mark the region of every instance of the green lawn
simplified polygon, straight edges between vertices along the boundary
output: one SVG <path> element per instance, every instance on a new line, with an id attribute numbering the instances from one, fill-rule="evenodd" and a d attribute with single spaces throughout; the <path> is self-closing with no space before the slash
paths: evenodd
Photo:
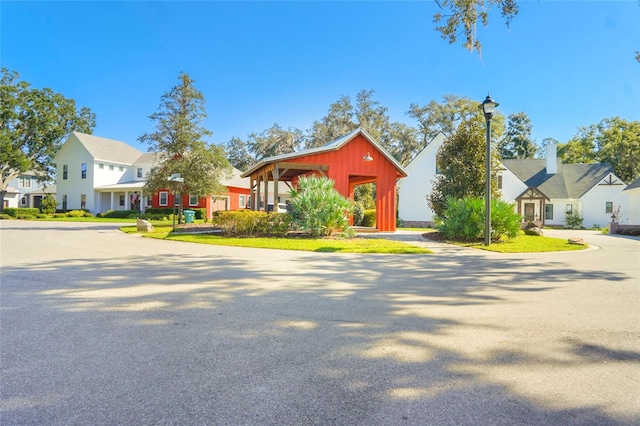
<path id="1" fill-rule="evenodd" d="M 457 244 L 469 247 L 490 251 L 502 253 L 530 253 L 549 252 L 570 251 L 585 250 L 587 246 L 569 244 L 566 239 L 555 238 L 542 236 L 531 236 L 523 234 L 511 240 L 495 243 L 492 242 L 489 246 L 484 246 L 483 242 L 475 243 L 464 243 L 449 241 L 447 243 Z"/>
<path id="2" fill-rule="evenodd" d="M 358 238 L 344 239 L 322 238 L 315 239 L 309 238 L 264 238 L 256 237 L 246 238 L 228 237 L 205 234 L 182 234 L 178 233 L 172 234 L 172 226 L 154 225 L 154 233 L 143 233 L 144 237 L 178 241 L 226 246 L 261 248 L 321 252 L 369 253 L 404 254 L 425 254 L 434 253 L 427 249 L 396 241 L 381 239 L 372 239 Z M 122 232 L 136 233 L 138 229 L 134 226 L 121 227 Z"/>

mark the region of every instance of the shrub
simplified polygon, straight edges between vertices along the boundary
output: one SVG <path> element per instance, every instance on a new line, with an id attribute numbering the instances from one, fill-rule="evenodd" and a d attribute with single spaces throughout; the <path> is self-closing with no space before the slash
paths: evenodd
<path id="1" fill-rule="evenodd" d="M 436 218 L 436 229 L 444 234 L 446 238 L 472 242 L 484 237 L 485 207 L 484 198 L 477 197 L 457 199 L 447 198 L 443 215 Z M 498 242 L 502 237 L 513 238 L 519 235 L 521 218 L 514 210 L 514 205 L 497 199 L 491 199 L 491 239 Z"/>
<path id="2" fill-rule="evenodd" d="M 13 217 L 8 214 L 3 214 L 5 213 L 1 214 L 0 215 L 0 219 L 5 220 L 12 219 Z"/>
<path id="3" fill-rule="evenodd" d="M 19 214 L 17 217 L 17 219 L 31 220 L 35 219 L 36 216 L 35 215 L 27 214 Z"/>
<path id="4" fill-rule="evenodd" d="M 576 214 L 571 211 L 565 213 L 565 227 L 571 229 L 578 229 L 582 228 L 584 218 L 581 217 L 577 214 Z"/>
<path id="5" fill-rule="evenodd" d="M 302 176 L 299 180 L 296 188 L 291 191 L 291 202 L 294 226 L 298 229 L 314 236 L 328 236 L 347 232 L 349 225 L 348 215 L 353 209 L 352 202 L 341 195 L 334 187 L 334 182 L 326 177 L 308 176 Z"/>
<path id="6" fill-rule="evenodd" d="M 520 231 L 520 225 L 522 218 L 515 210 L 515 204 L 505 202 L 505 201 L 497 199 L 492 199 L 491 204 L 491 217 L 492 239 L 499 240 L 504 236 L 509 239 L 517 237 Z M 484 217 L 485 212 L 483 208 L 482 213 Z"/>
<path id="7" fill-rule="evenodd" d="M 85 211 L 84 210 L 83 217 L 94 217 L 94 216 L 91 212 Z"/>
<path id="8" fill-rule="evenodd" d="M 375 227 L 376 225 L 376 211 L 377 210 L 374 209 L 370 210 L 365 210 L 363 214 L 363 218 L 361 224 L 365 227 Z"/>
<path id="9" fill-rule="evenodd" d="M 50 217 L 52 215 L 48 214 L 40 213 L 42 214 L 38 214 L 36 217 L 40 219 L 45 219 Z"/>
<path id="10" fill-rule="evenodd" d="M 62 218 L 67 217 L 67 214 L 65 213 L 54 213 L 53 216 L 55 218 Z"/>
<path id="11" fill-rule="evenodd" d="M 41 212 L 38 208 L 5 208 L 4 210 L 4 214 L 6 214 L 12 217 L 17 218 L 20 216 L 29 215 L 34 217 Z"/>
<path id="12" fill-rule="evenodd" d="M 289 231 L 291 223 L 291 215 L 287 213 L 266 212 L 247 210 L 239 210 L 237 211 L 218 211 L 213 213 L 212 221 L 212 225 L 221 229 L 222 232 L 227 235 L 250 236 L 256 235 L 283 236 Z"/>
<path id="13" fill-rule="evenodd" d="M 140 212 L 137 210 L 107 210 L 109 211 L 99 213 L 97 217 L 106 218 L 134 218 L 140 216 Z"/>
<path id="14" fill-rule="evenodd" d="M 357 201 L 355 202 L 354 202 L 352 214 L 353 216 L 353 222 L 355 226 L 360 226 L 362 225 L 362 221 L 364 217 L 364 208 L 361 202 Z"/>
<path id="15" fill-rule="evenodd" d="M 58 204 L 55 198 L 51 194 L 47 194 L 41 201 L 40 207 L 40 211 L 45 214 L 51 214 L 55 213 L 57 205 Z"/>
<path id="16" fill-rule="evenodd" d="M 81 210 L 73 210 L 66 213 L 67 218 L 68 217 L 84 217 L 85 211 Z"/>

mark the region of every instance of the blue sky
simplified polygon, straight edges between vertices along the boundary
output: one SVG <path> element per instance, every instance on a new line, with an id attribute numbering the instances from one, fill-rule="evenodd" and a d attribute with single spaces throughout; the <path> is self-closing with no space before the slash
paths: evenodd
<path id="1" fill-rule="evenodd" d="M 210 141 L 223 144 L 234 135 L 244 139 L 250 132 L 260 132 L 275 124 L 307 130 L 327 113 L 330 104 L 347 94 L 354 101 L 360 89 L 375 89 L 374 98 L 389 109 L 390 119 L 416 125 L 406 114 L 411 103 L 424 105 L 449 93 L 482 101 L 488 92 L 500 103 L 499 110 L 506 115 L 524 110 L 532 120 L 534 137 L 538 142 L 550 136 L 565 143 L 579 128 L 616 115 L 629 120 L 640 120 L 640 65 L 634 58 L 640 47 L 640 3 L 636 1 L 519 1 L 521 11 L 508 30 L 497 10 L 492 12 L 489 28 L 477 28 L 483 47 L 482 58 L 458 45 L 450 45 L 433 29 L 432 16 L 437 10 L 436 2 L 231 2 L 201 1 L 183 2 L 135 1 L 57 2 L 1 1 L 0 6 L 0 65 L 19 72 L 22 79 L 39 88 L 49 87 L 97 113 L 96 135 L 124 141 L 146 152 L 147 147 L 136 142 L 139 136 L 153 130 L 154 123 L 147 117 L 158 110 L 161 96 L 177 84 L 180 70 L 189 74 L 205 97 L 208 116 L 205 126 L 215 133 Z"/>

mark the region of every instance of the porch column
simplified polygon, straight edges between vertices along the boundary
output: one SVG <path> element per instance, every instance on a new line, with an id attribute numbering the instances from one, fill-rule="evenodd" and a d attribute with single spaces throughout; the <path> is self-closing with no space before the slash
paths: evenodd
<path id="1" fill-rule="evenodd" d="M 277 207 L 278 203 L 278 190 L 279 170 L 277 162 L 276 164 L 275 162 L 274 167 L 272 173 L 274 181 L 274 198 L 273 202 L 274 212 L 278 211 Z"/>
<path id="2" fill-rule="evenodd" d="M 114 192 L 112 191 L 110 191 L 110 209 L 108 210 L 114 210 Z"/>
<path id="3" fill-rule="evenodd" d="M 129 191 L 125 191 L 125 210 L 131 210 L 131 202 L 129 195 Z"/>
<path id="4" fill-rule="evenodd" d="M 257 193 L 254 202 L 254 210 L 259 211 L 260 207 L 261 188 L 260 184 L 260 180 L 261 176 L 258 174 L 256 178 Z"/>

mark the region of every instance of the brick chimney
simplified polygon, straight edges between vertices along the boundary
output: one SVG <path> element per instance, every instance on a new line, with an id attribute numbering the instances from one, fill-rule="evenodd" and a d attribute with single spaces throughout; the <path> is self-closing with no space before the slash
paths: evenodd
<path id="1" fill-rule="evenodd" d="M 548 141 L 546 147 L 546 174 L 557 174 L 557 144 L 552 141 Z"/>

